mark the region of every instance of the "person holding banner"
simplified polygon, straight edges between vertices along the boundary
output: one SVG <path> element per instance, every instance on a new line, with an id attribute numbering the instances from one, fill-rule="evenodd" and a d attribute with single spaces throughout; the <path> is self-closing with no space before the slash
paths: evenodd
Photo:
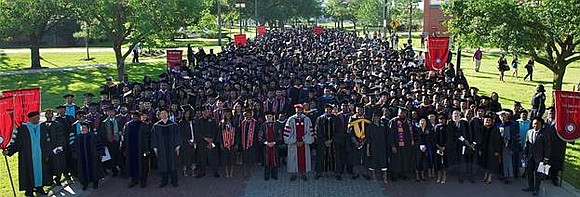
<path id="1" fill-rule="evenodd" d="M 556 111 L 554 107 L 550 107 L 546 110 L 548 110 L 548 117 L 545 122 L 545 128 L 549 135 L 551 135 L 551 145 L 550 164 L 551 166 L 549 174 L 550 179 L 555 186 L 560 186 L 559 176 L 559 172 L 562 171 L 563 166 L 565 157 L 566 147 L 566 142 L 561 139 L 556 128 Z"/>
<path id="2" fill-rule="evenodd" d="M 11 142 L 3 152 L 4 155 L 11 156 L 18 152 L 18 157 L 19 191 L 25 191 L 25 196 L 33 196 L 33 191 L 41 195 L 47 195 L 46 191 L 44 191 L 43 186 L 51 186 L 52 178 L 48 164 L 49 159 L 52 154 L 57 151 L 50 142 L 49 130 L 46 126 L 40 124 L 40 114 L 38 111 L 34 111 L 27 114 L 29 121 L 17 128 L 12 137 Z"/>

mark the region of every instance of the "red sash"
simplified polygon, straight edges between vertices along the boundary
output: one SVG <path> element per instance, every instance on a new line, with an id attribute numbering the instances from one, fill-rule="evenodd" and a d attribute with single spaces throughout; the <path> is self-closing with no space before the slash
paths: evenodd
<path id="1" fill-rule="evenodd" d="M 303 173 L 307 172 L 306 171 L 306 152 L 305 145 L 304 145 L 300 147 L 297 147 L 297 156 L 298 172 Z M 303 142 L 303 138 L 305 134 L 305 124 L 303 120 L 304 119 L 298 118 L 296 120 L 295 118 L 296 130 L 296 141 L 299 142 Z"/>
<path id="2" fill-rule="evenodd" d="M 223 134 L 224 148 L 229 149 L 230 149 L 234 142 L 234 138 L 235 134 L 234 128 L 232 127 L 230 123 L 225 123 L 223 130 Z"/>
<path id="3" fill-rule="evenodd" d="M 242 147 L 245 151 L 246 150 L 252 147 L 253 143 L 254 134 L 255 126 L 255 120 L 251 119 L 253 120 L 243 120 L 242 123 Z M 246 127 L 249 126 L 249 128 Z"/>
<path id="4" fill-rule="evenodd" d="M 277 166 L 276 160 L 275 149 L 276 147 L 274 146 L 272 147 L 267 147 L 267 151 L 266 153 L 267 155 L 266 166 Z M 266 126 L 266 141 L 269 142 L 275 142 L 274 133 L 275 132 L 274 127 L 274 123 L 267 123 Z"/>

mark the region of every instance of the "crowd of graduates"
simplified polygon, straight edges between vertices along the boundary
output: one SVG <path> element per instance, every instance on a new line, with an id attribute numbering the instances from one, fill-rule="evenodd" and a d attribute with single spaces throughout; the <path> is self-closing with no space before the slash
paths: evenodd
<path id="1" fill-rule="evenodd" d="M 291 175 L 290 181 L 308 180 L 307 172 L 314 171 L 312 178 L 316 180 L 329 176 L 341 181 L 345 177 L 379 180 L 385 182 L 411 179 L 418 182 L 433 181 L 444 185 L 448 180 L 448 172 L 461 181 L 492 183 L 495 176 L 507 183 L 524 176 L 532 177 L 528 190 L 537 194 L 541 177 L 535 169 L 540 162 L 552 164 L 550 175 L 555 184 L 562 167 L 565 145 L 555 134 L 553 108 L 546 109 L 544 89 L 539 84 L 529 112 L 517 102 L 511 107 L 502 107 L 497 92 L 487 96 L 478 94 L 478 88 L 469 85 L 461 70 L 448 63 L 444 70 L 434 71 L 425 70 L 421 54 L 417 55 L 410 45 L 398 50 L 379 34 L 358 36 L 354 33 L 326 29 L 322 35 L 315 35 L 310 27 L 297 27 L 271 31 L 244 45 L 227 44 L 219 54 L 188 48 L 187 65 L 172 67 L 158 76 L 146 76 L 140 81 L 130 81 L 127 75 L 115 83 L 113 77 L 107 77 L 97 100 L 92 93 L 83 94 L 83 104 L 75 105 L 76 95 L 64 95 L 65 104 L 45 110 L 46 122 L 39 123 L 39 112 L 29 113 L 30 121 L 18 128 L 5 154 L 19 153 L 20 188 L 30 197 L 35 192 L 45 194 L 43 186 L 61 183 L 63 179 L 78 181 L 85 190 L 91 185 L 96 189 L 104 176 L 128 178 L 129 187 L 147 187 L 147 177 L 156 171 L 162 175 L 161 188 L 169 184 L 178 188 L 178 179 L 192 177 L 201 178 L 208 174 L 214 177 L 250 176 L 258 166 L 264 169 L 264 180 L 278 179 L 281 166 Z"/>

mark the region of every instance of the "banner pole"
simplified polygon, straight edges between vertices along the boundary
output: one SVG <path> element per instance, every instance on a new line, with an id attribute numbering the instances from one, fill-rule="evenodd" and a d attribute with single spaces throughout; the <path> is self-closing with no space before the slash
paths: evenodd
<path id="1" fill-rule="evenodd" d="M 12 190 L 13 192 L 13 196 L 16 197 L 16 194 L 14 185 L 10 169 L 7 156 L 5 155 L 4 155 L 6 167 L 7 169 L 10 181 Z"/>

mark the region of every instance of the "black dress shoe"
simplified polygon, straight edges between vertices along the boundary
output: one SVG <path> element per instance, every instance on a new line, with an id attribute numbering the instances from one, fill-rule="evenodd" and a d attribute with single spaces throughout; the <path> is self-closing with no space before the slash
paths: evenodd
<path id="1" fill-rule="evenodd" d="M 356 175 L 352 175 L 351 178 L 352 179 L 354 180 L 358 178 L 359 176 L 357 173 Z"/>
<path id="2" fill-rule="evenodd" d="M 138 184 L 134 182 L 131 182 L 128 186 L 128 188 L 132 188 Z"/>
<path id="3" fill-rule="evenodd" d="M 459 181 L 459 183 L 464 183 L 464 180 L 460 178 Z"/>
<path id="4" fill-rule="evenodd" d="M 84 184 L 83 186 L 82 184 L 82 190 L 84 191 L 88 189 L 88 185 Z"/>
<path id="5" fill-rule="evenodd" d="M 37 188 L 36 187 L 35 192 L 41 195 L 48 195 L 48 193 L 42 188 Z"/>
<path id="6" fill-rule="evenodd" d="M 527 192 L 533 192 L 534 191 L 533 188 L 525 188 L 523 189 L 522 190 L 522 191 Z"/>
<path id="7" fill-rule="evenodd" d="M 94 183 L 96 184 L 93 184 L 93 189 L 96 189 L 94 190 L 98 189 L 98 183 Z"/>
<path id="8" fill-rule="evenodd" d="M 273 181 L 274 180 L 278 180 L 278 177 L 276 176 L 272 176 Z"/>
<path id="9" fill-rule="evenodd" d="M 316 180 L 317 180 L 322 176 L 320 174 L 316 174 L 314 178 Z"/>
<path id="10" fill-rule="evenodd" d="M 364 179 L 369 180 L 370 180 L 370 176 L 366 174 L 364 174 L 362 175 Z"/>
<path id="11" fill-rule="evenodd" d="M 268 177 L 264 177 L 264 180 L 267 181 L 271 178 Z"/>
<path id="12" fill-rule="evenodd" d="M 342 176 L 338 175 L 334 177 L 337 178 L 335 179 L 341 181 L 342 180 Z"/>
<path id="13" fill-rule="evenodd" d="M 179 184 L 177 183 L 172 183 L 172 186 L 175 188 L 179 186 Z"/>
<path id="14" fill-rule="evenodd" d="M 303 175 L 302 178 L 303 181 L 308 181 L 308 177 L 305 175 Z"/>
<path id="15" fill-rule="evenodd" d="M 534 196 L 538 196 L 538 192 L 535 191 L 531 194 Z"/>
<path id="16" fill-rule="evenodd" d="M 198 174 L 194 177 L 197 178 L 201 178 L 205 176 L 207 174 L 203 173 L 199 173 L 201 174 Z"/>
<path id="17" fill-rule="evenodd" d="M 214 178 L 219 178 L 220 177 L 219 173 L 214 173 Z"/>
<path id="18" fill-rule="evenodd" d="M 159 186 L 159 188 L 165 188 L 163 187 L 167 186 L 168 183 L 161 183 Z"/>
<path id="19" fill-rule="evenodd" d="M 292 175 L 290 179 L 290 181 L 294 181 L 298 178 L 297 177 L 296 175 Z"/>

